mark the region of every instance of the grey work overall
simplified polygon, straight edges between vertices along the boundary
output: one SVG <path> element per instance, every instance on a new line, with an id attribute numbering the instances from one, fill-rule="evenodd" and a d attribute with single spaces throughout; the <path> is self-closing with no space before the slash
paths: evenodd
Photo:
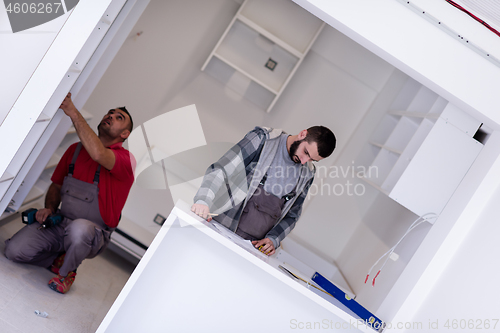
<path id="1" fill-rule="evenodd" d="M 74 165 L 82 146 L 80 142 L 76 148 L 69 169 L 69 174 L 65 177 L 61 190 L 61 209 L 59 213 L 65 217 L 60 224 L 46 229 L 39 229 L 40 223 L 34 223 L 23 228 L 10 239 L 6 241 L 5 256 L 16 262 L 22 262 L 44 267 L 49 267 L 52 263 L 61 253 L 66 252 L 64 263 L 60 270 L 60 275 L 65 276 L 71 271 L 75 270 L 85 258 L 93 258 L 106 248 L 110 240 L 111 233 L 114 229 L 107 226 L 100 215 L 98 195 L 99 191 L 98 185 L 101 166 L 99 164 L 92 184 L 73 178 Z"/>
<path id="2" fill-rule="evenodd" d="M 285 203 L 296 195 L 295 190 L 287 194 L 280 198 L 264 190 L 264 185 L 267 178 L 267 173 L 266 173 L 257 188 L 253 196 L 249 199 L 244 208 L 240 218 L 238 227 L 235 233 L 247 240 L 251 240 L 251 241 L 263 239 L 270 230 L 274 227 L 280 216 Z"/>

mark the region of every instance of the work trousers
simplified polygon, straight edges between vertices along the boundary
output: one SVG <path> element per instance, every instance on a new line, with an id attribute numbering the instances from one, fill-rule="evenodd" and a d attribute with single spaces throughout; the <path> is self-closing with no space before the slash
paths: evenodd
<path id="1" fill-rule="evenodd" d="M 61 276 L 65 276 L 71 271 L 75 270 L 85 258 L 92 258 L 102 252 L 109 242 L 110 236 L 110 232 L 101 228 L 101 227 L 86 219 L 79 219 L 71 220 L 65 217 L 60 224 L 46 229 L 38 229 L 41 225 L 36 222 L 24 227 L 11 238 L 6 241 L 5 256 L 9 259 L 15 262 L 32 264 L 43 267 L 49 267 L 60 254 L 66 252 L 63 266 L 59 270 Z"/>

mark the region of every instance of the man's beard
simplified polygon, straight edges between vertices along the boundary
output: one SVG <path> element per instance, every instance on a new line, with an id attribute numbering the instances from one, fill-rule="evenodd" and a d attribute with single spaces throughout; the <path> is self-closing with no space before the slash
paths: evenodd
<path id="1" fill-rule="evenodd" d="M 102 135 L 101 134 L 103 130 L 101 128 L 101 123 L 99 123 L 97 127 L 97 131 L 98 135 Z"/>
<path id="2" fill-rule="evenodd" d="M 291 144 L 289 154 L 291 159 L 294 163 L 299 164 L 301 163 L 300 159 L 296 156 L 296 152 L 300 144 L 306 140 L 304 139 L 300 140 L 298 140 L 294 142 Z M 294 158 L 295 157 L 300 161 L 296 162 Z"/>
<path id="3" fill-rule="evenodd" d="M 109 138 L 114 139 L 118 136 L 112 134 L 111 131 L 109 129 L 101 128 L 101 122 L 97 127 L 98 132 L 98 136 L 108 137 Z"/>

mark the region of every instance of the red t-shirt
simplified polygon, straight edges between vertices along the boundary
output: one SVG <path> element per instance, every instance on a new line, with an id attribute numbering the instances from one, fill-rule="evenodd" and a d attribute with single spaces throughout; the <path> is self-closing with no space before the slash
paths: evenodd
<path id="1" fill-rule="evenodd" d="M 116 161 L 111 171 L 101 167 L 99 182 L 99 194 L 98 194 L 100 214 L 104 221 L 109 227 L 114 228 L 118 225 L 120 215 L 125 203 L 134 180 L 133 169 L 136 163 L 133 155 L 129 151 L 122 147 L 122 143 L 117 143 L 108 147 L 115 155 Z M 76 160 L 73 175 L 74 178 L 88 183 L 93 183 L 93 179 L 98 166 L 98 163 L 93 160 L 83 146 Z M 77 144 L 77 142 L 68 148 L 59 162 L 52 176 L 51 181 L 62 186 L 65 177 L 69 174 L 69 169 Z"/>

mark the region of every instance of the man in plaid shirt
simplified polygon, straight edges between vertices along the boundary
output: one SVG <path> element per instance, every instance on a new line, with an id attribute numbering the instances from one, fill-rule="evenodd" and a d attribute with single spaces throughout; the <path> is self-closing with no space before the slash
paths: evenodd
<path id="1" fill-rule="evenodd" d="M 316 169 L 312 162 L 318 161 L 329 156 L 334 150 L 336 143 L 335 135 L 327 128 L 322 126 L 314 126 L 295 135 L 289 135 L 281 130 L 262 127 L 257 127 L 251 131 L 216 162 L 208 167 L 200 188 L 195 196 L 191 210 L 198 215 L 210 221 L 210 212 L 219 214 L 214 219 L 232 231 L 241 235 L 240 219 L 250 208 L 245 209 L 248 202 L 263 189 L 265 195 L 273 195 L 278 198 L 283 198 L 281 212 L 274 223 L 263 238 L 248 237 L 254 246 L 268 255 L 274 254 L 281 241 L 291 232 L 301 214 L 302 206 L 313 180 Z M 249 225 L 259 222 L 251 220 Z"/>

